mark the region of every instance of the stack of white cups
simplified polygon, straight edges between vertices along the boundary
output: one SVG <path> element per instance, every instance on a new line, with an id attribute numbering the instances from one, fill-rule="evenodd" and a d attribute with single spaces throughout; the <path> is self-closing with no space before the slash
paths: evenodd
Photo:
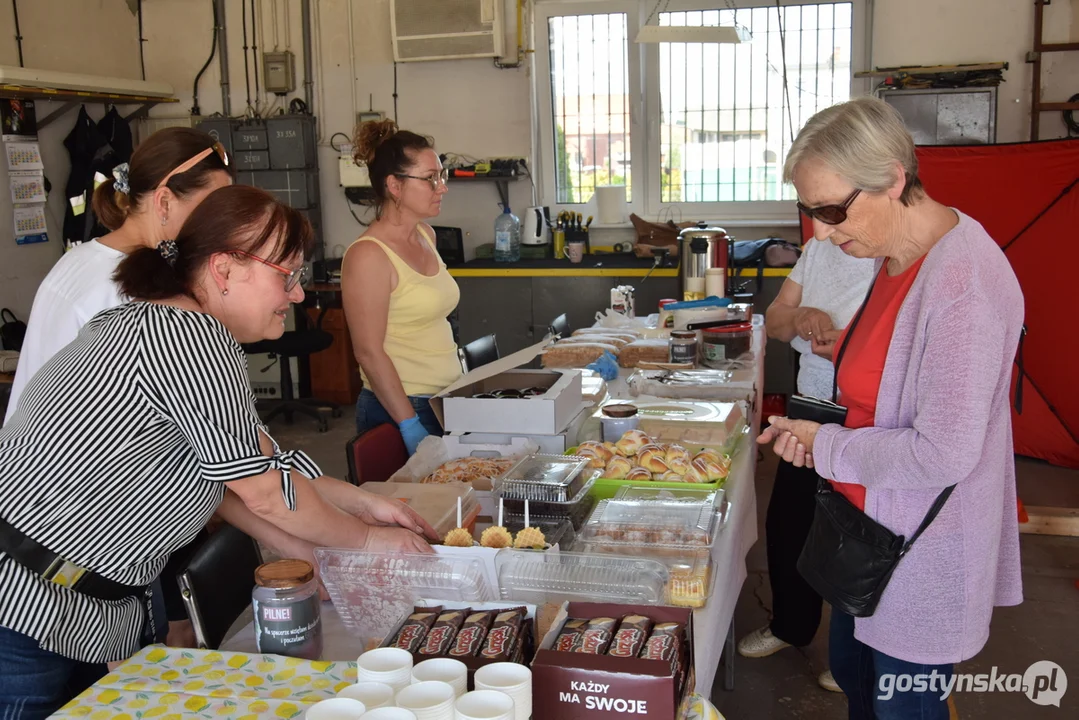
<path id="1" fill-rule="evenodd" d="M 397 707 L 409 710 L 416 716 L 417 720 L 454 720 L 454 702 L 457 696 L 452 686 L 447 683 L 438 681 L 426 681 L 413 684 L 397 693 L 396 698 Z"/>
<path id="2" fill-rule="evenodd" d="M 486 665 L 478 669 L 475 674 L 475 687 L 477 691 L 494 691 L 506 694 L 514 701 L 514 720 L 528 720 L 532 714 L 532 672 L 527 666 L 508 662 L 503 662 Z"/>
<path id="3" fill-rule="evenodd" d="M 407 651 L 399 648 L 385 647 L 369 651 L 360 656 L 357 661 L 357 683 L 368 682 L 377 682 L 390 686 L 395 693 L 408 687 L 411 683 L 411 676 L 413 665 L 412 655 Z"/>
<path id="4" fill-rule="evenodd" d="M 363 703 L 368 710 L 384 707 L 393 707 L 395 691 L 387 684 L 376 682 L 360 682 L 347 686 L 337 693 L 337 698 L 347 698 L 357 700 Z"/>
<path id="5" fill-rule="evenodd" d="M 501 692 L 487 690 L 478 690 L 465 694 L 456 700 L 454 720 L 514 720 L 515 716 L 513 699 Z"/>
<path id="6" fill-rule="evenodd" d="M 406 709 L 394 707 L 383 707 L 369 711 L 363 716 L 363 720 L 416 720 L 416 716 L 410 711 Z"/>
<path id="7" fill-rule="evenodd" d="M 359 720 L 367 712 L 363 702 L 347 698 L 333 698 L 318 702 L 310 706 L 305 713 L 305 720 Z"/>
<path id="8" fill-rule="evenodd" d="M 412 684 L 430 681 L 440 681 L 448 684 L 454 688 L 456 698 L 462 696 L 467 690 L 467 667 L 463 662 L 450 658 L 437 658 L 423 661 L 413 667 L 412 674 Z"/>

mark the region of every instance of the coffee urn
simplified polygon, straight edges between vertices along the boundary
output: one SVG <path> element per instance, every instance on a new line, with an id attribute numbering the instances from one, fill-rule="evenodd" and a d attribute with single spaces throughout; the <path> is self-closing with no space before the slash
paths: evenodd
<path id="1" fill-rule="evenodd" d="M 695 226 L 682 230 L 679 235 L 680 266 L 679 279 L 681 299 L 685 301 L 700 300 L 706 298 L 706 279 L 709 275 L 708 270 L 720 270 L 724 280 L 718 293 L 721 297 L 726 291 L 726 280 L 728 273 L 731 239 L 723 228 L 708 226 L 703 220 Z"/>

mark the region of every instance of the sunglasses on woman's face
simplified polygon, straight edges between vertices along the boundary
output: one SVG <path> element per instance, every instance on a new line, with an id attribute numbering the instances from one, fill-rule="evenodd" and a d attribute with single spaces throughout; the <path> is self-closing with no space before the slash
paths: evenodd
<path id="1" fill-rule="evenodd" d="M 837 225 L 847 221 L 847 210 L 860 193 L 861 189 L 855 189 L 841 204 L 830 204 L 811 208 L 804 205 L 800 202 L 796 203 L 799 210 L 808 217 L 829 225 Z"/>
<path id="2" fill-rule="evenodd" d="M 307 277 L 307 266 L 303 265 L 293 270 L 271 262 L 254 254 L 239 250 L 236 250 L 232 253 L 247 257 L 263 264 L 275 270 L 285 276 L 284 287 L 286 293 L 290 292 L 299 284 L 305 281 Z"/>

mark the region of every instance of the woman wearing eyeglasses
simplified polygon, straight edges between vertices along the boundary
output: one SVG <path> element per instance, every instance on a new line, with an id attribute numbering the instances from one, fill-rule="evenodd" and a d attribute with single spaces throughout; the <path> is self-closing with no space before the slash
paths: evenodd
<path id="1" fill-rule="evenodd" d="M 798 568 L 831 605 L 830 663 L 835 679 L 848 697 L 850 718 L 948 718 L 942 690 L 900 684 L 887 693 L 886 680 L 902 676 L 951 677 L 954 663 L 972 658 L 986 644 L 993 607 L 1019 604 L 1022 598 L 1009 395 L 1011 369 L 1023 323 L 1023 299 L 1016 277 L 999 247 L 975 219 L 932 200 L 920 183 L 914 144 L 897 111 L 879 99 L 863 98 L 826 109 L 810 119 L 792 146 L 783 174 L 797 189 L 801 211 L 813 219 L 814 235 L 856 258 L 876 258 L 877 270 L 865 302 L 835 344 L 840 404 L 847 409 L 844 424 L 775 418 L 758 439 L 795 466 L 810 466 L 829 481 L 818 490 L 818 502 L 831 509 L 831 515 L 818 511 Z M 882 528 L 904 539 L 886 548 L 865 549 L 858 533 L 883 538 Z M 841 517 L 859 531 L 840 542 L 833 519 Z M 886 557 L 883 565 L 848 566 L 850 557 Z M 837 591 L 873 587 L 862 595 Z M 881 571 L 894 566 L 890 579 Z"/>
<path id="2" fill-rule="evenodd" d="M 410 455 L 427 434 L 442 435 L 442 430 L 429 404 L 429 398 L 458 379 L 462 372 L 448 318 L 461 299 L 458 287 L 436 251 L 434 231 L 426 221 L 439 214 L 447 177 L 430 138 L 397 128 L 392 120 L 363 123 L 356 132 L 355 159 L 366 164 L 377 202 L 376 219 L 346 253 L 342 263 L 342 288 L 344 308 L 364 386 L 357 401 L 356 418 L 358 434 L 383 423 L 397 424 Z"/>
<path id="3" fill-rule="evenodd" d="M 0 714 L 28 719 L 45 717 L 104 673 L 104 663 L 128 657 L 154 630 L 147 587 L 175 551 L 196 536 L 228 493 L 236 496 L 260 521 L 314 546 L 363 548 L 388 553 L 432 552 L 423 534 L 435 539 L 434 530 L 407 506 L 324 476 L 306 454 L 280 450 L 257 415 L 241 344 L 281 337 L 291 304 L 303 301 L 299 270 L 314 241 L 310 226 L 300 214 L 256 187 L 232 186 L 216 190 L 193 211 L 175 240 L 133 252 L 120 265 L 116 276 L 123 294 L 136 300 L 98 314 L 28 385 L 19 414 L 0 434 L 0 457 L 5 491 L 0 500 Z"/>

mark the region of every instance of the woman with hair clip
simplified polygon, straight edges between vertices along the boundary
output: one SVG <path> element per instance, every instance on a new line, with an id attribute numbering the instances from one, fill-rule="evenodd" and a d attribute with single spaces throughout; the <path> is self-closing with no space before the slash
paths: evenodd
<path id="1" fill-rule="evenodd" d="M 54 354 L 75 339 L 81 327 L 97 313 L 125 302 L 112 276 L 122 259 L 132 252 L 143 247 L 157 247 L 162 240 L 174 238 L 192 209 L 215 189 L 233 183 L 226 151 L 209 134 L 189 128 L 166 128 L 155 133 L 138 146 L 129 163 L 117 166 L 112 177 L 95 189 L 92 204 L 95 215 L 112 232 L 82 244 L 65 254 L 52 268 L 39 287 L 34 300 L 4 421 L 12 420 L 24 390 L 32 377 Z"/>
<path id="2" fill-rule="evenodd" d="M 425 436 L 443 432 L 429 404 L 429 397 L 459 379 L 461 368 L 448 318 L 460 299 L 459 289 L 437 253 L 433 230 L 426 220 L 439 214 L 447 177 L 430 138 L 397 128 L 392 120 L 364 123 L 358 128 L 355 140 L 355 160 L 366 164 L 377 201 L 376 218 L 366 232 L 347 250 L 342 263 L 343 304 L 364 386 L 356 404 L 357 433 L 361 433 L 382 423 L 396 423 L 411 455 Z"/>
<path id="3" fill-rule="evenodd" d="M 234 186 L 217 190 L 193 211 L 175 240 L 135 251 L 121 263 L 116 275 L 122 294 L 135 300 L 99 314 L 28 383 L 20 412 L 0 433 L 0 467 L 4 467 L 5 492 L 0 496 L 0 715 L 30 720 L 47 716 L 105 673 L 105 663 L 127 657 L 154 632 L 148 587 L 170 557 L 204 526 L 229 491 L 262 521 L 311 545 L 355 548 L 394 553 L 432 552 L 423 535 L 435 539 L 434 530 L 407 506 L 326 476 L 303 452 L 281 450 L 258 417 L 241 344 L 281 337 L 290 305 L 303 301 L 304 258 L 314 244 L 311 228 L 302 215 L 256 187 Z"/>

